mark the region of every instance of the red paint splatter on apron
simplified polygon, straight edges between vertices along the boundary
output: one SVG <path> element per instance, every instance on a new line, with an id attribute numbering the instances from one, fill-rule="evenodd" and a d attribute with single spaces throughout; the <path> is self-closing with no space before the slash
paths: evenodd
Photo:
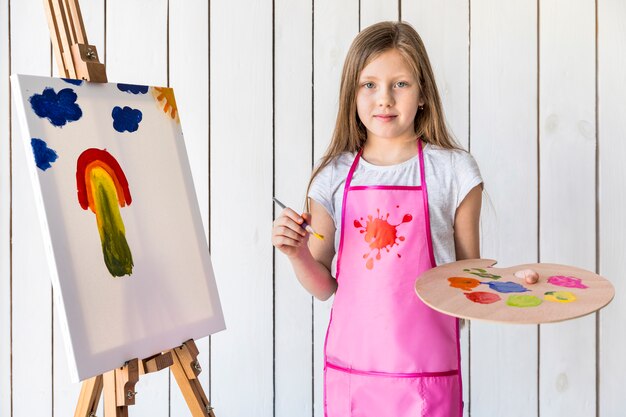
<path id="1" fill-rule="evenodd" d="M 375 219 L 370 215 L 367 216 L 367 220 L 364 226 L 360 220 L 354 220 L 354 226 L 361 229 L 360 233 L 365 234 L 364 239 L 369 245 L 370 251 L 362 256 L 367 259 L 366 264 L 367 269 L 373 269 L 374 263 L 374 259 L 381 260 L 381 250 L 385 249 L 388 253 L 392 247 L 398 245 L 400 242 L 405 240 L 405 236 L 398 236 L 397 227 L 402 224 L 410 222 L 413 217 L 409 214 L 405 214 L 401 223 L 393 225 L 388 222 L 389 213 L 383 218 L 378 208 L 377 211 L 378 215 Z M 402 257 L 398 253 L 397 257 Z M 375 256 L 372 256 L 375 251 Z"/>

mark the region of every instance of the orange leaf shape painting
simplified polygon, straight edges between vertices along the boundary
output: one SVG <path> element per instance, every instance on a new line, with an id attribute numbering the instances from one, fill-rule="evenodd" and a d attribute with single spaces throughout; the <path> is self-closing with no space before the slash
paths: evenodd
<path id="1" fill-rule="evenodd" d="M 397 227 L 402 224 L 410 222 L 413 217 L 409 214 L 405 214 L 402 220 L 399 224 L 390 224 L 388 220 L 389 218 L 389 213 L 383 218 L 378 208 L 377 211 L 378 215 L 375 219 L 372 215 L 367 215 L 367 220 L 364 225 L 360 222 L 364 219 L 354 220 L 354 226 L 360 229 L 360 233 L 364 234 L 364 239 L 368 244 L 370 251 L 362 256 L 366 260 L 366 269 L 373 269 L 374 265 L 374 259 L 381 260 L 381 250 L 385 249 L 389 253 L 391 248 L 400 242 L 405 240 L 405 236 L 398 236 Z M 398 253 L 397 257 L 402 257 Z M 374 251 L 377 254 L 373 255 Z"/>
<path id="2" fill-rule="evenodd" d="M 105 150 L 91 148 L 84 151 L 78 158 L 76 176 L 78 197 L 79 203 L 84 210 L 90 209 L 96 216 L 97 226 L 99 232 L 105 264 L 112 276 L 119 277 L 132 274 L 133 258 L 125 236 L 125 228 L 120 213 L 120 207 L 124 207 L 132 201 L 126 177 L 119 164 L 112 155 Z"/>

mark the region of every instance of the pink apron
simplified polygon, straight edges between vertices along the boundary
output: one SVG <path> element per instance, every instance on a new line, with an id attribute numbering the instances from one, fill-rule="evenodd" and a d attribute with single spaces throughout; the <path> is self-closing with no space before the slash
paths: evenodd
<path id="1" fill-rule="evenodd" d="M 357 154 L 346 179 L 337 266 L 338 287 L 335 295 L 325 342 L 324 393 L 325 417 L 457 417 L 462 416 L 462 400 L 458 320 L 434 311 L 421 302 L 414 291 L 414 282 L 422 272 L 435 266 L 430 232 L 427 195 L 421 141 L 418 140 L 421 186 L 351 186 L 351 180 L 361 155 Z"/>

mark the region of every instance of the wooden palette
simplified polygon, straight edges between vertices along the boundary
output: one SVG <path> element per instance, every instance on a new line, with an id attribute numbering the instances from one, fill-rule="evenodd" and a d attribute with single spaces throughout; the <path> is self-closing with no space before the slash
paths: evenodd
<path id="1" fill-rule="evenodd" d="M 606 306 L 614 298 L 614 289 L 611 283 L 601 276 L 589 271 L 570 266 L 555 264 L 527 264 L 505 268 L 491 268 L 498 261 L 487 259 L 473 259 L 450 263 L 428 270 L 417 279 L 415 286 L 416 292 L 425 304 L 434 309 L 445 314 L 466 319 L 476 319 L 501 323 L 528 324 L 552 323 L 576 318 L 592 313 Z M 514 276 L 514 272 L 530 268 L 539 274 L 539 281 L 535 284 L 526 284 L 524 280 Z"/>

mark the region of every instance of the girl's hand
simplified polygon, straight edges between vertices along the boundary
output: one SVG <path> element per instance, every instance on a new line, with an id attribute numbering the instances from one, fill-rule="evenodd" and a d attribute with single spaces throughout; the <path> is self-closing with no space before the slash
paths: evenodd
<path id="1" fill-rule="evenodd" d="M 305 219 L 310 222 L 311 217 L 309 213 L 303 213 L 301 216 L 290 208 L 285 208 L 273 223 L 272 236 L 272 245 L 278 249 L 290 258 L 297 257 L 305 251 L 308 251 L 308 234 L 301 226 Z"/>

